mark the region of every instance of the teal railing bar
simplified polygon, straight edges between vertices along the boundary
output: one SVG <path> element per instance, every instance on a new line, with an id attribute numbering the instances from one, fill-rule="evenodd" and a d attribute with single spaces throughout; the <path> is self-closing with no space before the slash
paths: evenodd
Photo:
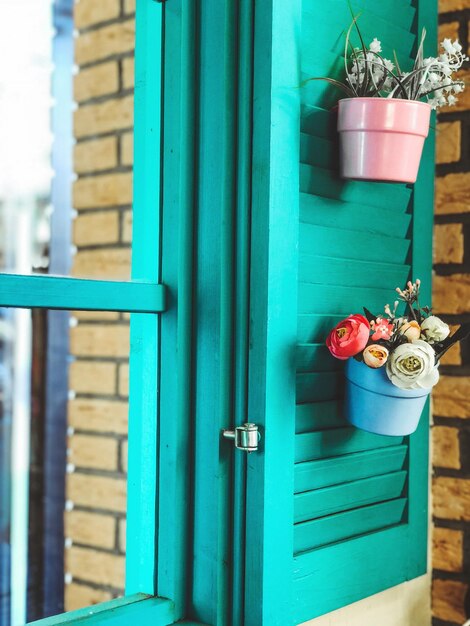
<path id="1" fill-rule="evenodd" d="M 34 275 L 0 274 L 0 307 L 29 308 L 42 308 L 67 310 L 120 311 L 146 313 L 158 313 L 165 310 L 165 289 L 163 285 L 150 282 L 138 282 L 104 281 L 40 275 Z"/>
<path id="2" fill-rule="evenodd" d="M 152 623 L 152 626 L 168 626 L 174 623 L 174 610 L 173 603 L 169 600 L 161 598 L 147 596 L 143 594 L 137 594 L 116 599 L 90 607 L 86 607 L 78 610 L 32 622 L 27 626 L 71 626 L 84 623 L 88 626 L 98 626 L 110 624 L 114 626 L 127 626 L 138 621 L 142 623 Z"/>

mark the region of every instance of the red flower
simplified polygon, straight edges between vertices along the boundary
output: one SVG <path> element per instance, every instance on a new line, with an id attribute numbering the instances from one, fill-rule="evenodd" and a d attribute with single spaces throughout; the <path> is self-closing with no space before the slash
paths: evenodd
<path id="1" fill-rule="evenodd" d="M 368 320 L 363 316 L 358 314 L 352 315 L 339 323 L 330 333 L 327 339 L 326 344 L 332 355 L 338 359 L 345 360 L 357 354 L 363 350 L 368 343 L 370 331 L 370 326 Z"/>

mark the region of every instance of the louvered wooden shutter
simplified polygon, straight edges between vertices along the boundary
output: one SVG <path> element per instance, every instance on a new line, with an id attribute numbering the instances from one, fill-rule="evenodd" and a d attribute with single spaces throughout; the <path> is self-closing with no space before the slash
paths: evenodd
<path id="1" fill-rule="evenodd" d="M 396 438 L 374 435 L 349 427 L 342 416 L 341 403 L 343 376 L 341 363 L 331 358 L 323 342 L 331 327 L 350 313 L 361 312 L 364 305 L 377 313 L 394 300 L 393 287 L 403 286 L 410 277 L 420 277 L 429 286 L 431 249 L 433 140 L 429 137 L 417 186 L 339 180 L 337 172 L 337 138 L 335 113 L 331 111 L 339 95 L 329 84 L 314 81 L 302 90 L 300 175 L 299 274 L 294 522 L 296 623 L 332 610 L 425 572 L 426 567 L 427 419 L 423 417 L 418 432 L 411 437 Z M 340 75 L 343 67 L 344 31 L 352 20 L 346 0 L 302 0 L 302 78 Z M 425 16 L 435 16 L 433 2 L 402 0 L 355 0 L 351 3 L 356 14 L 362 11 L 359 24 L 367 44 L 376 36 L 386 51 L 395 50 L 404 67 L 409 65 Z"/>

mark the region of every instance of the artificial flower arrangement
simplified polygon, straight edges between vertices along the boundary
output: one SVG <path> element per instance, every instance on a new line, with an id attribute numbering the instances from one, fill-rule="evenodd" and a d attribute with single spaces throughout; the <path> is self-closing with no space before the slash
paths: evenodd
<path id="1" fill-rule="evenodd" d="M 408 305 L 405 315 L 397 316 L 399 300 L 395 301 L 393 308 L 387 304 L 384 309 L 385 314 L 376 316 L 364 308 L 365 315 L 354 314 L 342 321 L 329 333 L 326 343 L 332 355 L 337 359 L 346 360 L 346 417 L 352 424 L 367 431 L 389 435 L 408 435 L 416 429 L 427 397 L 439 379 L 439 361 L 448 349 L 470 334 L 470 324 L 462 325 L 452 336 L 448 325 L 432 313 L 430 307 L 421 307 L 419 303 L 420 280 L 409 282 L 404 290 L 397 288 L 398 297 Z"/>
<path id="2" fill-rule="evenodd" d="M 326 80 L 343 91 L 347 97 L 338 102 L 338 130 L 340 134 L 340 171 L 343 178 L 378 180 L 401 182 L 416 182 L 424 141 L 428 134 L 431 110 L 446 105 L 454 105 L 457 101 L 456 95 L 464 91 L 465 83 L 455 78 L 455 74 L 468 58 L 462 51 L 462 47 L 458 40 L 452 41 L 446 37 L 441 44 L 442 52 L 438 57 L 424 57 L 423 49 L 426 33 L 424 28 L 413 67 L 408 72 L 401 68 L 394 53 L 394 62 L 382 56 L 382 43 L 376 38 L 366 47 L 355 17 L 346 34 L 344 57 L 345 82 L 330 77 L 312 78 L 308 80 Z M 360 47 L 352 46 L 351 35 L 354 27 L 360 42 Z"/>

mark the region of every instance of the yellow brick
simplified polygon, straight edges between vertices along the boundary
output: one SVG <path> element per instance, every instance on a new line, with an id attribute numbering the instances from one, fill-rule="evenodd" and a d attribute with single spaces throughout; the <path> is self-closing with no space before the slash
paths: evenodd
<path id="1" fill-rule="evenodd" d="M 122 65 L 123 89 L 134 89 L 134 57 L 127 57 L 122 60 Z"/>
<path id="2" fill-rule="evenodd" d="M 435 276 L 433 282 L 433 307 L 437 314 L 460 314 L 469 312 L 470 304 L 470 274 L 454 274 L 450 276 Z"/>
<path id="3" fill-rule="evenodd" d="M 131 131 L 130 133 L 126 133 L 122 135 L 121 142 L 121 164 L 124 165 L 129 166 L 133 165 L 133 134 Z"/>
<path id="4" fill-rule="evenodd" d="M 124 587 L 124 581 L 125 559 L 123 556 L 101 552 L 91 549 L 72 546 L 66 553 L 66 564 L 67 570 L 72 576 L 84 581 L 91 582 L 97 584 L 109 586 L 120 589 Z"/>
<path id="5" fill-rule="evenodd" d="M 126 549 L 126 521 L 125 519 L 121 519 L 120 521 L 119 519 L 119 549 L 120 551 L 125 553 Z"/>
<path id="6" fill-rule="evenodd" d="M 461 520 L 470 521 L 470 480 L 450 477 L 438 477 L 433 479 L 433 510 L 435 517 L 448 520 Z"/>
<path id="7" fill-rule="evenodd" d="M 89 213 L 80 215 L 73 221 L 73 241 L 76 246 L 87 246 L 100 244 L 117 243 L 119 239 L 119 213 L 116 211 L 105 211 L 107 212 Z"/>
<path id="8" fill-rule="evenodd" d="M 445 38 L 449 38 L 453 40 L 458 39 L 459 35 L 459 21 L 454 21 L 452 22 L 448 22 L 440 24 L 438 28 L 438 39 L 439 45 Z M 440 51 L 444 52 L 442 49 Z"/>
<path id="9" fill-rule="evenodd" d="M 460 459 L 460 450 L 458 433 L 458 429 L 449 427 L 439 426 L 434 426 L 432 429 L 433 451 L 433 465 L 438 467 L 457 469 L 461 468 Z"/>
<path id="10" fill-rule="evenodd" d="M 135 12 L 136 6 L 136 0 L 125 0 L 124 8 L 126 13 L 131 13 Z"/>
<path id="11" fill-rule="evenodd" d="M 75 472 L 67 475 L 67 486 L 66 490 L 67 496 L 76 505 L 118 512 L 125 512 L 126 508 L 126 483 L 125 479 L 88 475 Z"/>
<path id="12" fill-rule="evenodd" d="M 71 363 L 69 371 L 69 388 L 77 393 L 98 394 L 115 394 L 115 364 L 111 363 L 103 363 L 88 361 L 75 361 Z"/>
<path id="13" fill-rule="evenodd" d="M 438 569 L 446 571 L 458 572 L 462 571 L 463 565 L 463 535 L 462 531 L 454 530 L 446 528 L 433 527 L 432 539 L 433 545 L 432 547 L 433 569 Z"/>
<path id="14" fill-rule="evenodd" d="M 75 434 L 70 437 L 69 446 L 70 454 L 69 461 L 77 467 L 101 470 L 118 471 L 118 442 L 114 439 L 107 437 L 99 437 L 87 435 Z"/>
<path id="15" fill-rule="evenodd" d="M 463 213 L 470 212 L 470 173 L 466 172 L 465 173 L 449 174 L 443 177 L 436 178 L 436 194 L 435 205 L 437 214 L 442 214 Z"/>
<path id="16" fill-rule="evenodd" d="M 82 321 L 113 321 L 119 319 L 119 313 L 115 312 L 101 311 L 73 311 L 72 314 L 75 319 Z"/>
<path id="17" fill-rule="evenodd" d="M 123 218 L 123 229 L 122 236 L 123 242 L 128 243 L 132 241 L 132 211 L 125 211 Z"/>
<path id="18" fill-rule="evenodd" d="M 118 205 L 130 204 L 132 201 L 132 173 L 127 172 L 123 173 L 111 174 L 80 178 L 74 183 L 73 196 L 74 208 L 78 209 L 91 208 L 100 208 Z"/>
<path id="19" fill-rule="evenodd" d="M 73 543 L 78 543 L 110 549 L 114 548 L 115 542 L 115 517 L 80 511 L 74 510 L 65 513 L 65 536 L 72 539 Z"/>
<path id="20" fill-rule="evenodd" d="M 74 77 L 74 97 L 77 102 L 82 102 L 92 98 L 98 97 L 115 93 L 119 90 L 119 74 L 117 61 L 113 61 L 97 65 L 89 68 L 83 69 Z"/>
<path id="21" fill-rule="evenodd" d="M 470 418 L 470 377 L 460 376 L 441 376 L 440 380 L 433 392 L 433 411 L 435 415 L 442 417 Z"/>
<path id="22" fill-rule="evenodd" d="M 118 385 L 119 391 L 119 395 L 126 397 L 129 393 L 129 366 L 126 364 L 121 364 L 119 367 L 119 381 Z"/>
<path id="23" fill-rule="evenodd" d="M 75 144 L 74 149 L 74 169 L 77 174 L 93 172 L 102 170 L 111 169 L 117 166 L 117 137 L 105 137 L 105 138 L 89 141 L 85 141 Z"/>
<path id="24" fill-rule="evenodd" d="M 126 128 L 131 128 L 133 124 L 133 96 L 129 95 L 122 98 L 111 99 L 103 103 L 81 106 L 74 112 L 74 133 L 77 138 L 84 137 Z"/>
<path id="25" fill-rule="evenodd" d="M 123 471 L 127 473 L 128 469 L 128 443 L 129 442 L 125 441 L 122 443 L 121 450 L 121 460 Z"/>
<path id="26" fill-rule="evenodd" d="M 72 583 L 72 584 L 65 586 L 65 602 L 64 607 L 66 612 L 72 611 L 94 605 L 111 600 L 113 596 L 110 592 L 90 587 L 86 585 Z"/>
<path id="27" fill-rule="evenodd" d="M 434 617 L 446 621 L 462 624 L 466 619 L 466 615 L 464 606 L 467 589 L 467 585 L 457 581 L 434 579 L 432 585 L 432 613 Z"/>
<path id="28" fill-rule="evenodd" d="M 129 353 L 129 329 L 128 325 L 95 325 L 89 324 L 83 325 L 79 325 L 70 330 L 70 351 L 74 356 L 111 357 L 128 357 Z"/>
<path id="29" fill-rule="evenodd" d="M 109 20 L 119 17 L 120 11 L 120 7 L 119 0 L 80 0 L 75 4 L 74 13 L 74 24 L 77 29 L 82 29 Z"/>
<path id="30" fill-rule="evenodd" d="M 456 343 L 446 352 L 440 361 L 441 365 L 461 365 L 462 363 L 461 350 L 460 343 Z"/>
<path id="31" fill-rule="evenodd" d="M 462 224 L 443 224 L 434 226 L 434 263 L 463 263 L 464 255 L 464 237 Z"/>
<path id="32" fill-rule="evenodd" d="M 135 42 L 135 27 L 134 20 L 127 20 L 127 21 L 110 25 L 102 28 L 81 34 L 76 40 L 75 51 L 75 59 L 77 64 L 80 65 L 100 60 L 110 56 L 125 53 L 134 50 Z"/>
<path id="33" fill-rule="evenodd" d="M 68 422 L 70 426 L 79 429 L 102 432 L 112 432 L 120 434 L 126 434 L 128 426 L 128 404 L 122 401 L 118 401 L 91 399 L 82 399 L 76 398 L 69 401 L 68 408 Z"/>
<path id="34" fill-rule="evenodd" d="M 126 248 L 118 248 L 114 249 L 94 250 L 79 251 L 75 256 L 72 271 L 72 275 L 77 277 L 94 278 L 104 278 L 118 280 L 128 280 L 130 275 L 130 249 Z"/>
<path id="35" fill-rule="evenodd" d="M 461 10 L 468 8 L 468 0 L 439 0 L 439 13 L 443 13 Z"/>
<path id="36" fill-rule="evenodd" d="M 461 157 L 461 121 L 454 121 L 456 122 L 439 123 L 437 128 L 436 141 L 436 162 L 439 164 L 455 162 L 459 161 Z"/>

